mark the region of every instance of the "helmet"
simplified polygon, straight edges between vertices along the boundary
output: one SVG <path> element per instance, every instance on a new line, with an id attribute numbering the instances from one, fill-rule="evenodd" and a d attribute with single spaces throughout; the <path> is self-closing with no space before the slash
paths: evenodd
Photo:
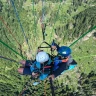
<path id="1" fill-rule="evenodd" d="M 61 46 L 60 48 L 59 46 L 58 53 L 59 54 L 64 57 L 66 57 L 70 55 L 71 53 L 71 49 L 69 47 L 65 46 Z"/>
<path id="2" fill-rule="evenodd" d="M 43 52 L 39 52 L 36 56 L 36 61 L 42 63 L 43 63 L 49 60 L 49 56 L 46 52 L 42 51 Z"/>

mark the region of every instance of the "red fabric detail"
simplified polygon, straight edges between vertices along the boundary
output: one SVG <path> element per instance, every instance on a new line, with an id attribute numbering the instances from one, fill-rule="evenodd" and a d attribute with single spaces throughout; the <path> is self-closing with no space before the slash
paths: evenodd
<path id="1" fill-rule="evenodd" d="M 46 66 L 43 68 L 51 68 L 51 66 Z"/>

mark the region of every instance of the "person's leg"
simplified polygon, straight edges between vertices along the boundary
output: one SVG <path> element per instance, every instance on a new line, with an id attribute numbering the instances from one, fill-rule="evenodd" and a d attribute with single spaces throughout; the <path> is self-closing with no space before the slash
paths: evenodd
<path id="1" fill-rule="evenodd" d="M 22 63 L 22 67 L 24 67 L 26 63 L 26 61 L 25 60 L 21 60 L 20 63 L 21 65 Z"/>
<path id="2" fill-rule="evenodd" d="M 31 61 L 29 60 L 22 60 L 21 59 L 20 64 L 22 64 L 22 67 L 26 67 L 24 66 L 29 67 L 31 65 Z"/>
<path id="3" fill-rule="evenodd" d="M 18 73 L 22 74 L 23 75 L 31 75 L 32 73 L 30 69 L 30 67 L 25 67 L 23 68 L 18 68 Z"/>
<path id="4" fill-rule="evenodd" d="M 18 73 L 19 73 L 23 75 L 23 72 L 24 68 L 18 68 Z"/>

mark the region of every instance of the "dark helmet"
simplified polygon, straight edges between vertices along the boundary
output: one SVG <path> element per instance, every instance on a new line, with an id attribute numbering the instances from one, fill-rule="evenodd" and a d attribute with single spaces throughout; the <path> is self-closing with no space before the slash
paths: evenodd
<path id="1" fill-rule="evenodd" d="M 58 53 L 58 54 L 62 56 L 62 57 L 66 57 L 70 55 L 71 53 L 71 49 L 69 47 L 65 46 L 61 46 L 60 48 L 59 46 Z"/>

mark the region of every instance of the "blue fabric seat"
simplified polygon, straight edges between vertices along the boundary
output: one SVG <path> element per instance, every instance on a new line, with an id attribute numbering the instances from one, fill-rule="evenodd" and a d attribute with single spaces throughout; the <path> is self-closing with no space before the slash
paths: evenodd
<path id="1" fill-rule="evenodd" d="M 73 64 L 75 65 L 71 65 L 70 64 L 69 69 L 65 70 L 60 74 L 62 74 L 67 71 L 70 70 L 74 69 L 75 68 L 77 64 Z"/>

